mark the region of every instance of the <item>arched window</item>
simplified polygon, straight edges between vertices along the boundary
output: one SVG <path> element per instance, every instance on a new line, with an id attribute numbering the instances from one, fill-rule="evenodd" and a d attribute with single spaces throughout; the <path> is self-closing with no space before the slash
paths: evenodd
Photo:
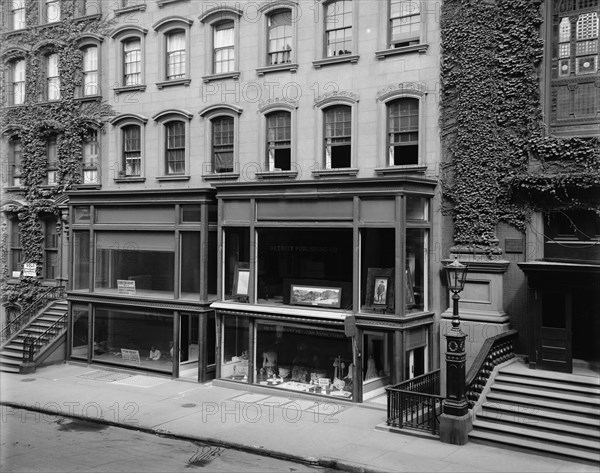
<path id="1" fill-rule="evenodd" d="M 213 31 L 213 74 L 220 74 L 234 71 L 235 67 L 235 48 L 234 21 L 224 21 L 214 26 Z"/>
<path id="2" fill-rule="evenodd" d="M 83 138 L 82 147 L 82 184 L 98 184 L 99 182 L 98 176 L 99 156 L 99 151 L 98 130 L 94 128 L 88 129 Z"/>
<path id="3" fill-rule="evenodd" d="M 324 110 L 324 138 L 325 160 L 325 168 L 328 169 L 351 167 L 352 157 L 351 148 L 352 136 L 351 107 L 346 105 L 335 105 Z"/>
<path id="4" fill-rule="evenodd" d="M 46 139 L 46 151 L 48 171 L 47 172 L 46 185 L 58 185 L 58 169 L 59 165 L 58 158 L 58 133 L 53 133 L 48 135 Z"/>
<path id="5" fill-rule="evenodd" d="M 291 61 L 293 32 L 292 25 L 292 14 L 290 10 L 283 10 L 268 15 L 267 20 L 268 39 L 267 52 L 268 58 L 267 65 L 276 65 L 290 63 Z"/>
<path id="6" fill-rule="evenodd" d="M 9 186 L 21 187 L 22 160 L 22 140 L 17 136 L 13 136 L 8 140 L 9 176 Z"/>
<path id="7" fill-rule="evenodd" d="M 419 101 L 415 98 L 401 98 L 388 103 L 387 107 L 388 113 L 387 121 L 388 125 L 388 143 L 389 165 L 416 165 L 419 161 Z"/>
<path id="8" fill-rule="evenodd" d="M 55 279 L 59 276 L 58 271 L 58 260 L 59 236 L 57 226 L 58 221 L 56 217 L 50 217 L 43 220 L 44 229 L 44 279 Z"/>
<path id="9" fill-rule="evenodd" d="M 16 59 L 8 64 L 7 71 L 8 101 L 8 105 L 22 105 L 25 101 L 26 64 L 25 59 Z"/>
<path id="10" fill-rule="evenodd" d="M 46 56 L 46 79 L 45 100 L 53 101 L 61 99 L 59 65 L 59 57 L 57 53 L 52 53 Z"/>
<path id="11" fill-rule="evenodd" d="M 123 86 L 129 86 L 138 85 L 142 84 L 142 58 L 141 39 L 136 37 L 124 40 L 122 44 L 123 50 Z"/>
<path id="12" fill-rule="evenodd" d="M 169 80 L 184 78 L 186 74 L 186 33 L 182 30 L 175 30 L 166 34 L 166 79 Z"/>
<path id="13" fill-rule="evenodd" d="M 82 51 L 83 53 L 83 66 L 82 70 L 83 74 L 83 96 L 92 96 L 99 95 L 99 78 L 98 55 L 98 47 L 93 45 L 85 47 Z"/>

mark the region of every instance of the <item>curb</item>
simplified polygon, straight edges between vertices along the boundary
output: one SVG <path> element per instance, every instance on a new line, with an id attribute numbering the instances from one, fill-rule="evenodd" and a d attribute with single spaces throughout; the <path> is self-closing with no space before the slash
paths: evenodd
<path id="1" fill-rule="evenodd" d="M 0 401 L 0 406 L 4 406 L 49 415 L 85 421 L 164 437 L 181 440 L 200 442 L 213 446 L 226 448 L 261 456 L 313 466 L 319 466 L 351 473 L 388 473 L 389 470 L 377 470 L 362 464 L 347 462 L 339 459 L 327 457 L 321 458 L 299 456 L 268 449 L 258 446 L 225 441 L 213 438 L 178 434 L 169 431 L 136 425 L 120 423 L 101 418 L 94 418 L 73 414 L 53 411 L 49 409 L 42 409 L 31 406 L 8 401 Z"/>

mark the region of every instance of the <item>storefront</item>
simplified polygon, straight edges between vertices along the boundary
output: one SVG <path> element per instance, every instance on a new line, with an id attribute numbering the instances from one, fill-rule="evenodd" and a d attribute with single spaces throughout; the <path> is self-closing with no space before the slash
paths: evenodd
<path id="1" fill-rule="evenodd" d="M 430 371 L 434 315 L 430 308 L 431 274 L 428 257 L 431 234 L 431 204 L 435 183 L 426 179 L 406 178 L 393 179 L 255 184 L 218 184 L 219 226 L 218 302 L 213 303 L 217 318 L 218 353 L 217 376 L 220 380 L 330 396 L 361 402 L 366 395 L 382 394 L 384 386 Z"/>
<path id="2" fill-rule="evenodd" d="M 210 190 L 195 191 L 128 192 L 75 192 L 70 195 L 70 227 L 72 269 L 68 297 L 70 305 L 69 359 L 158 372 L 202 381 L 214 376 L 216 333 L 214 312 L 209 306 L 216 298 L 216 246 L 217 242 L 216 205 Z"/>

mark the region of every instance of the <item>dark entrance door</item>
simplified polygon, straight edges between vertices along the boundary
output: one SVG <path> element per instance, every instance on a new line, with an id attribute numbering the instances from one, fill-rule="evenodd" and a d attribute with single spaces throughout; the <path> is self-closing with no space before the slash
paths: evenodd
<path id="1" fill-rule="evenodd" d="M 571 290 L 564 291 L 556 290 L 542 290 L 538 292 L 541 297 L 539 323 L 540 332 L 537 338 L 537 366 L 541 369 L 572 373 L 572 361 L 571 296 Z"/>

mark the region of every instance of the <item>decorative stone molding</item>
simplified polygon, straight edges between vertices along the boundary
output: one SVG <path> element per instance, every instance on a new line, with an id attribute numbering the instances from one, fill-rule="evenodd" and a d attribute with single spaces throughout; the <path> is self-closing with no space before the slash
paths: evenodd
<path id="1" fill-rule="evenodd" d="M 401 83 L 390 85 L 382 89 L 377 92 L 377 101 L 385 101 L 392 96 L 396 97 L 401 96 L 423 96 L 427 94 L 427 87 L 425 83 L 411 82 L 404 83 Z"/>
<path id="2" fill-rule="evenodd" d="M 359 97 L 356 93 L 348 91 L 342 90 L 338 90 L 326 93 L 319 96 L 314 99 L 314 105 L 318 107 L 322 107 L 328 103 L 334 101 L 339 100 L 347 102 L 351 104 L 357 103 L 359 101 Z"/>

